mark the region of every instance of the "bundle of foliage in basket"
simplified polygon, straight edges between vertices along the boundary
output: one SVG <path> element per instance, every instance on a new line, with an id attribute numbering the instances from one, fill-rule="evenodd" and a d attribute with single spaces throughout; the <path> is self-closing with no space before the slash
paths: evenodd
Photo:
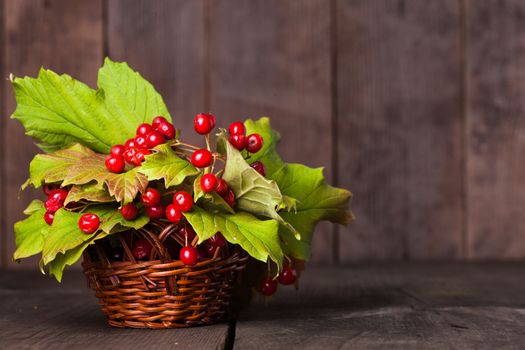
<path id="1" fill-rule="evenodd" d="M 61 280 L 64 268 L 83 257 L 83 269 L 111 325 L 125 327 L 169 328 L 213 323 L 225 316 L 234 287 L 241 281 L 240 274 L 249 261 L 259 261 L 243 281 L 266 296 L 274 294 L 279 282 L 284 285 L 297 283 L 297 271 L 310 254 L 310 243 L 316 223 L 322 219 L 346 225 L 352 218 L 349 210 L 350 192 L 326 185 L 321 168 L 315 169 L 299 164 L 286 164 L 277 153 L 278 133 L 270 128 L 269 118 L 232 123 L 227 130 L 216 127 L 216 119 L 212 114 L 200 113 L 194 119 L 194 131 L 203 136 L 202 146 L 195 146 L 184 142 L 161 97 L 150 83 L 126 64 L 106 60 L 98 75 L 98 91 L 68 76 L 42 69 L 37 78 L 11 78 L 18 106 L 12 116 L 22 123 L 28 135 L 38 140 L 38 146 L 45 153 L 36 155 L 29 167 L 30 177 L 22 186 L 42 187 L 46 200 L 33 200 L 24 212 L 29 217 L 15 224 L 16 243 L 15 260 L 41 254 L 40 268 Z"/>

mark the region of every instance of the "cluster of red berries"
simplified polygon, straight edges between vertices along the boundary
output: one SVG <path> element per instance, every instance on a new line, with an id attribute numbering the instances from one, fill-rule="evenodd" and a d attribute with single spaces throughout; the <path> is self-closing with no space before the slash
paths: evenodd
<path id="1" fill-rule="evenodd" d="M 281 283 L 283 285 L 290 285 L 295 283 L 297 276 L 297 271 L 288 264 L 283 267 L 283 270 L 277 279 L 275 279 L 268 277 L 265 278 L 261 281 L 260 290 L 261 293 L 266 296 L 270 296 L 274 294 L 277 290 L 278 283 Z"/>
<path id="2" fill-rule="evenodd" d="M 238 121 L 230 124 L 229 129 L 230 136 L 229 139 L 230 143 L 237 149 L 241 151 L 245 149 L 250 153 L 257 153 L 263 146 L 263 139 L 261 135 L 256 133 L 251 134 L 246 137 L 246 132 L 244 124 Z"/>
<path id="3" fill-rule="evenodd" d="M 44 216 L 44 220 L 48 225 L 52 225 L 56 211 L 63 207 L 68 194 L 67 190 L 54 185 L 44 185 L 43 188 L 44 194 L 46 194 L 47 198 L 44 204 L 46 209 Z"/>
<path id="4" fill-rule="evenodd" d="M 114 173 L 120 173 L 124 171 L 126 163 L 135 166 L 140 166 L 144 160 L 145 156 L 151 154 L 151 149 L 169 140 L 173 139 L 176 135 L 176 128 L 162 116 L 156 116 L 153 120 L 151 125 L 147 123 L 140 124 L 136 131 L 136 137 L 126 141 L 125 145 L 114 145 L 111 149 L 110 154 L 106 159 L 105 164 L 108 170 Z"/>

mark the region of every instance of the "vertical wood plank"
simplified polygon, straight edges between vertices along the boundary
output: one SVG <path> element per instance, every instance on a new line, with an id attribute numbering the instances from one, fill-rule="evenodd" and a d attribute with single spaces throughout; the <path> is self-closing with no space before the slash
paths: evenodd
<path id="1" fill-rule="evenodd" d="M 6 53 L 5 72 L 20 76 L 28 75 L 36 76 L 41 66 L 63 73 L 67 73 L 95 87 L 98 67 L 102 64 L 102 0 L 85 0 L 72 2 L 67 0 L 6 0 L 5 9 L 6 37 L 5 49 Z M 31 139 L 25 135 L 22 125 L 12 119 L 5 122 L 5 156 L 4 160 L 5 174 L 5 191 L 3 197 L 11 200 L 5 210 L 6 218 L 2 233 L 8 237 L 7 248 L 10 267 L 21 266 L 11 262 L 10 258 L 15 248 L 14 243 L 13 224 L 23 217 L 22 211 L 33 198 L 41 196 L 40 191 L 28 190 L 21 193 L 19 201 L 13 200 L 18 197 L 19 188 L 28 176 L 28 163 L 38 151 Z M 5 115 L 9 115 L 14 111 L 15 105 L 12 90 L 8 82 L 2 80 L 3 87 L 7 92 L 5 98 Z M 36 267 L 35 260 L 28 259 L 20 265 Z"/>
<path id="2" fill-rule="evenodd" d="M 341 231 L 341 261 L 387 259 L 455 259 L 461 257 L 463 216 L 462 195 L 462 179 L 461 32 L 459 0 L 413 1 L 355 1 L 339 0 L 338 5 L 338 68 L 339 103 L 338 122 L 340 159 L 339 170 L 340 185 L 354 189 L 354 209 L 357 219 L 349 228 Z"/>
<path id="3" fill-rule="evenodd" d="M 273 127 L 281 133 L 282 139 L 279 149 L 286 161 L 304 163 L 310 166 L 325 166 L 326 178 L 331 179 L 331 139 L 330 18 L 330 8 L 326 1 L 317 0 L 297 1 L 260 0 L 252 1 L 233 0 L 229 1 L 210 1 L 209 17 L 210 23 L 210 110 L 215 113 L 223 126 L 234 120 L 246 118 L 271 117 Z M 314 240 L 313 261 L 332 261 L 332 236 L 331 225 L 323 224 L 318 227 Z"/>
<path id="4" fill-rule="evenodd" d="M 163 97 L 173 118 L 175 126 L 183 131 L 182 138 L 191 142 L 204 142 L 193 130 L 193 119 L 195 114 L 205 111 L 204 88 L 206 84 L 205 71 L 204 1 L 164 0 L 153 1 L 141 0 L 117 0 L 108 2 L 108 44 L 109 56 L 115 60 L 127 61 L 133 69 L 137 70 L 152 83 Z"/>
<path id="5" fill-rule="evenodd" d="M 5 92 L 5 88 L 0 88 L 0 193 L 5 193 L 5 171 L 6 167 L 5 160 L 5 125 L 7 112 L 5 108 L 5 99 L 4 101 Z M 6 221 L 6 199 L 4 195 L 0 201 L 0 229 L 2 229 L 2 234 L 0 234 L 0 269 L 3 269 L 7 267 L 7 233 L 4 229 Z M 4 62 L 5 60 L 5 39 L 4 30 L 5 26 L 4 15 L 5 5 L 4 0 L 0 0 L 0 80 L 5 78 Z"/>
<path id="6" fill-rule="evenodd" d="M 525 3 L 517 0 L 504 1 L 467 1 L 467 121 L 467 167 L 468 189 L 467 193 L 468 221 L 467 254 L 469 259 L 523 259 L 525 252 L 524 228 L 525 224 L 525 169 L 522 165 L 525 153 L 525 88 L 523 82 L 525 78 L 525 62 L 523 58 L 525 54 Z"/>

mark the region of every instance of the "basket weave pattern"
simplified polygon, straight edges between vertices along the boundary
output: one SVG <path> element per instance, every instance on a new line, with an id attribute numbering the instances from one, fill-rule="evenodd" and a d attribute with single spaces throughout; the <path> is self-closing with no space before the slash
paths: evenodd
<path id="1" fill-rule="evenodd" d="M 162 242 L 174 232 L 176 227 L 172 225 L 165 228 L 158 235 L 148 230 L 141 230 L 137 232 L 147 238 L 154 246 L 151 259 L 146 261 L 136 261 L 131 253 L 128 242 L 123 234 L 120 238 L 126 258 L 124 261 L 110 262 L 99 243 L 96 247 L 99 258 L 94 260 L 85 252 L 82 266 L 90 287 L 95 291 L 103 312 L 110 326 L 121 327 L 165 329 L 211 324 L 221 320 L 227 312 L 232 290 L 239 278 L 241 272 L 245 267 L 249 256 L 241 249 L 234 249 L 230 252 L 216 252 L 214 257 L 202 261 L 191 267 L 185 266 L 181 261 L 170 258 Z"/>

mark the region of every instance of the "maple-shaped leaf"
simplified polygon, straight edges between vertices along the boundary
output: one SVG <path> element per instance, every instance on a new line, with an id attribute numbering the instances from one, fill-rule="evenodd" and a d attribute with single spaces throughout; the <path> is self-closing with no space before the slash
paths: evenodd
<path id="1" fill-rule="evenodd" d="M 120 174 L 111 173 L 111 175 L 107 176 L 105 182 L 110 194 L 115 197 L 115 199 L 123 204 L 126 204 L 132 202 L 139 192 L 144 192 L 147 187 L 148 183 L 147 177 L 140 173 L 139 168 L 135 168 Z"/>
<path id="2" fill-rule="evenodd" d="M 227 241 L 233 244 L 238 244 L 255 259 L 266 262 L 269 258 L 277 264 L 279 271 L 282 267 L 283 255 L 280 245 L 278 233 L 279 223 L 274 220 L 260 220 L 253 216 L 245 212 L 239 212 L 235 214 L 229 214 L 221 212 L 211 212 L 194 205 L 191 211 L 184 213 L 184 215 L 199 237 L 199 243 L 201 243 L 215 234 L 220 231 Z"/>
<path id="3" fill-rule="evenodd" d="M 82 255 L 83 251 L 93 242 L 93 238 L 89 240 L 84 242 L 80 245 L 72 249 L 68 250 L 64 253 L 58 253 L 54 260 L 49 263 L 48 266 L 49 274 L 55 277 L 58 282 L 62 282 L 63 271 L 67 265 L 72 265 L 79 260 Z"/>
<path id="4" fill-rule="evenodd" d="M 172 120 L 162 99 L 152 85 L 135 72 L 125 63 L 116 63 L 106 58 L 104 65 L 99 72 L 98 82 L 99 90 L 95 90 L 68 75 L 59 75 L 49 70 L 41 69 L 37 78 L 16 78 L 12 81 L 17 105 L 12 117 L 19 120 L 23 125 L 27 134 L 41 141 L 40 148 L 50 151 L 57 147 L 62 148 L 73 143 L 80 143 L 98 152 L 108 153 L 112 145 L 124 143 L 127 139 L 134 136 L 137 125 L 144 122 L 150 122 L 157 114 Z"/>
<path id="5" fill-rule="evenodd" d="M 292 198 L 295 203 L 295 210 L 281 211 L 279 215 L 301 233 L 301 241 L 297 241 L 286 229 L 282 228 L 279 231 L 284 242 L 283 248 L 288 255 L 303 260 L 309 258 L 311 238 L 317 223 L 322 220 L 326 220 L 341 224 L 347 224 L 354 218 L 349 210 L 351 193 L 344 189 L 329 186 L 325 181 L 322 168 L 310 168 L 301 164 L 288 164 L 284 162 L 277 152 L 276 148 L 279 140 L 279 134 L 272 130 L 268 118 L 262 118 L 257 121 L 249 120 L 245 122 L 247 133 L 259 133 L 264 139 L 263 148 L 258 152 L 250 156 L 252 161 L 259 160 L 263 162 L 266 168 L 266 177 L 275 181 L 278 185 L 283 195 Z"/>
<path id="6" fill-rule="evenodd" d="M 152 154 L 145 157 L 145 160 L 140 167 L 139 172 L 147 176 L 148 180 L 153 180 L 164 179 L 166 189 L 167 188 L 181 184 L 187 177 L 191 177 L 200 174 L 200 171 L 193 166 L 190 162 L 177 156 L 169 144 L 163 144 L 158 146 L 154 149 Z"/>
<path id="7" fill-rule="evenodd" d="M 277 220 L 284 225 L 299 237 L 299 233 L 295 230 L 293 226 L 284 221 L 276 211 L 283 206 L 283 197 L 279 188 L 276 182 L 266 178 L 260 174 L 248 164 L 241 153 L 231 145 L 227 139 L 224 130 L 219 135 L 217 141 L 221 148 L 225 150 L 227 160 L 222 177 L 228 184 L 235 194 L 237 208 L 259 216 L 265 216 Z"/>
<path id="8" fill-rule="evenodd" d="M 34 199 L 23 213 L 30 216 L 25 219 L 16 223 L 14 227 L 17 248 L 13 255 L 13 259 L 16 260 L 32 256 L 40 253 L 42 250 L 49 225 L 44 220 L 44 214 L 46 211 L 42 202 Z"/>
<path id="9" fill-rule="evenodd" d="M 66 205 L 72 202 L 77 202 L 83 200 L 94 202 L 111 202 L 115 199 L 110 195 L 106 189 L 102 188 L 97 182 L 92 182 L 84 185 L 73 185 L 69 191 L 66 200 L 64 204 Z"/>
<path id="10" fill-rule="evenodd" d="M 22 187 L 23 190 L 28 185 L 32 185 L 36 188 L 40 187 L 43 183 L 52 183 L 62 181 L 66 175 L 70 167 L 78 163 L 79 160 L 86 157 L 94 155 L 94 152 L 88 148 L 79 144 L 74 144 L 64 149 L 57 151 L 51 154 L 39 154 L 34 157 L 30 164 L 30 178 L 26 181 Z"/>

